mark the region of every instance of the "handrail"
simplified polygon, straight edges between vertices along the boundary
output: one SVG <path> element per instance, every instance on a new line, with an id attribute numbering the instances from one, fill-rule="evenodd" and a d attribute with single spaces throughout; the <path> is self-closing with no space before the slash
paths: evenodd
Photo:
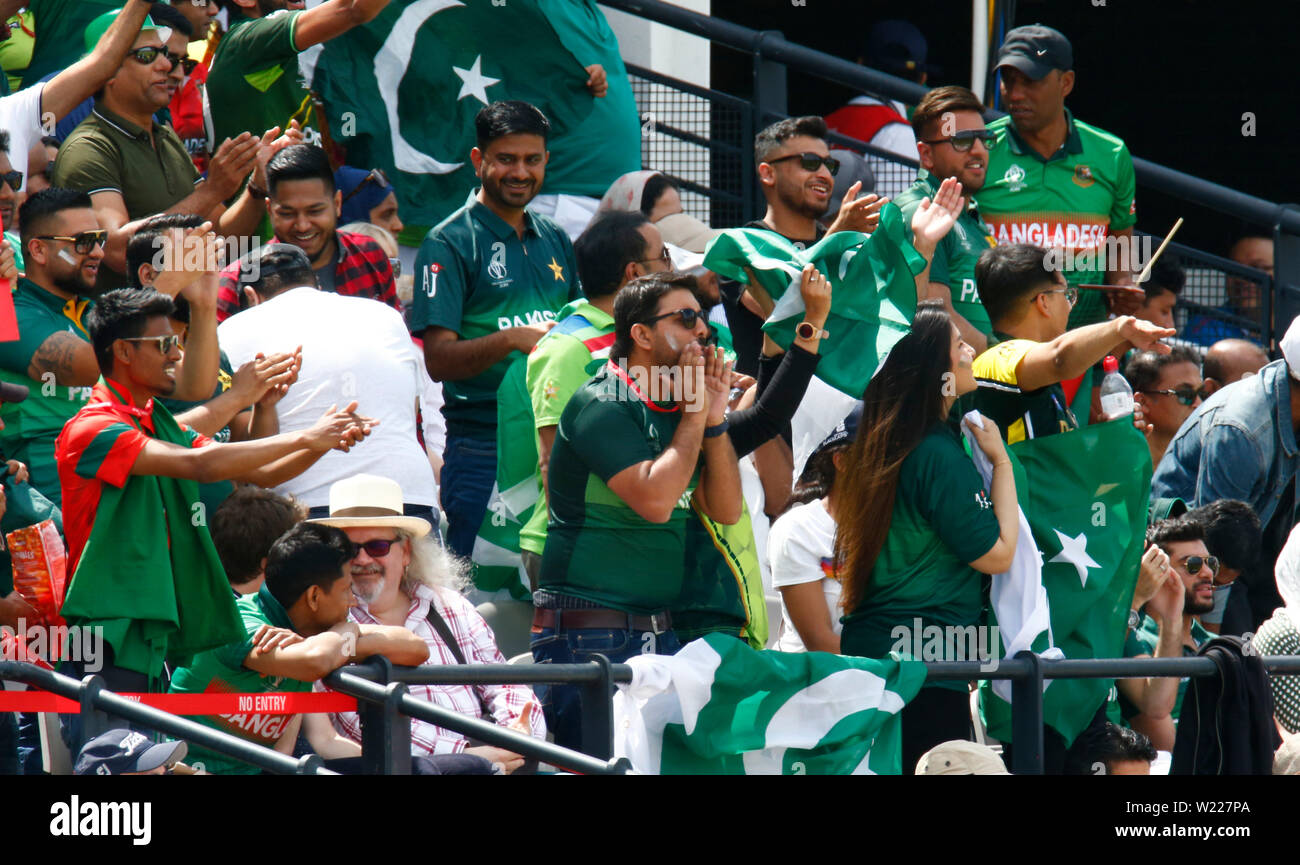
<path id="1" fill-rule="evenodd" d="M 787 40 L 772 31 L 760 31 L 711 17 L 658 0 L 600 0 L 601 4 L 710 40 L 714 43 L 777 62 L 841 85 L 914 104 L 927 92 L 928 88 Z M 1259 225 L 1279 226 L 1293 234 L 1300 234 L 1300 211 L 1134 156 L 1133 163 L 1136 175 L 1143 184 L 1160 192 L 1211 208 Z M 1004 113 L 990 109 L 984 113 L 987 120 L 999 117 Z"/>
<path id="2" fill-rule="evenodd" d="M 80 681 L 26 662 L 0 661 L 0 680 L 19 681 L 81 703 L 83 720 L 90 712 L 103 712 L 119 717 L 127 721 L 209 749 L 276 774 L 333 775 L 338 774 L 324 768 L 323 758 L 313 754 L 296 759 L 194 721 L 137 702 L 105 689 L 102 677 L 91 674 Z M 107 731 L 87 725 L 84 738 L 88 739 Z"/>
<path id="3" fill-rule="evenodd" d="M 606 775 L 627 774 L 632 765 L 625 759 L 606 761 L 541 740 L 532 736 L 450 710 L 402 692 L 396 707 L 401 714 L 459 732 L 488 744 L 549 763 L 557 767 L 581 774 Z M 370 680 L 381 672 L 360 665 L 335 671 L 323 680 L 328 687 L 361 700 L 382 703 L 390 699 L 389 687 Z M 482 684 L 508 683 L 500 676 L 474 676 L 484 666 L 510 669 L 518 672 L 525 668 L 502 665 L 458 665 L 430 670 L 462 671 L 461 679 L 467 678 Z M 424 678 L 409 675 L 427 668 L 409 668 L 393 667 L 394 680 L 440 681 L 441 677 L 435 676 Z M 584 668 L 584 677 L 593 679 L 600 672 L 595 665 L 562 665 Z M 518 683 L 518 675 L 508 681 Z"/>

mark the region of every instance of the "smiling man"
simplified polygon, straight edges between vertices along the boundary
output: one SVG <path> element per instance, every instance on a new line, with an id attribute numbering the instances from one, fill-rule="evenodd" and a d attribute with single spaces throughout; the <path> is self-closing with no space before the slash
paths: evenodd
<path id="1" fill-rule="evenodd" d="M 982 118 L 983 105 L 973 92 L 961 87 L 945 86 L 929 91 L 916 108 L 911 118 L 921 167 L 915 183 L 894 201 L 904 213 L 904 223 L 910 226 L 911 218 L 924 199 L 934 199 L 942 182 L 950 176 L 962 184 L 962 210 L 954 228 L 938 243 L 927 272 L 918 279 L 929 282 L 929 297 L 942 299 L 965 339 L 978 353 L 986 350 L 993 326 L 981 301 L 975 278 L 975 266 L 982 252 L 997 244 L 971 196 L 983 189 L 988 161 L 988 143 L 993 139 Z"/>
<path id="2" fill-rule="evenodd" d="M 287 243 L 302 249 L 307 255 L 321 290 L 348 296 L 376 299 L 401 312 L 388 256 L 377 242 L 365 236 L 337 230 L 342 196 L 335 186 L 335 176 L 324 150 L 314 145 L 294 144 L 285 147 L 270 160 L 266 169 L 269 196 L 267 208 L 274 233 L 273 242 Z M 247 299 L 239 287 L 239 264 L 236 260 L 222 271 L 218 300 L 218 318 L 222 321 L 247 306 Z"/>
<path id="3" fill-rule="evenodd" d="M 442 477 L 442 501 L 448 520 L 448 546 L 459 555 L 469 556 L 496 477 L 497 392 L 512 358 L 529 351 L 555 323 L 557 314 L 568 302 L 582 297 L 572 243 L 559 224 L 526 208 L 542 187 L 548 159 L 549 121 L 536 107 L 521 101 L 496 102 L 482 109 L 475 118 L 477 145 L 469 154 L 481 187 L 470 194 L 466 204 L 429 232 L 416 258 L 414 301 L 407 322 L 412 333 L 423 337 L 427 370 L 433 380 L 444 382 L 447 440 Z"/>

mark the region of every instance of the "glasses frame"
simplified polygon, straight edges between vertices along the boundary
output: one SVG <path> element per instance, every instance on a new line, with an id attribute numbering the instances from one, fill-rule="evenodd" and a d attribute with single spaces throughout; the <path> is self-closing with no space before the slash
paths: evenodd
<path id="1" fill-rule="evenodd" d="M 680 309 L 667 312 L 653 317 L 642 323 L 648 325 L 652 325 L 663 319 L 673 316 L 679 316 L 683 327 L 693 330 L 697 321 L 705 321 L 707 325 L 707 315 L 704 311 L 691 308 L 680 308 Z M 688 316 L 691 320 L 688 324 L 687 320 Z"/>
<path id="2" fill-rule="evenodd" d="M 976 139 L 983 142 L 987 150 L 996 135 L 985 128 L 979 130 L 966 130 L 956 133 L 952 136 L 935 139 L 922 139 L 922 142 L 933 146 L 942 143 L 949 143 L 955 151 L 961 153 L 970 152 Z"/>
<path id="3" fill-rule="evenodd" d="M 342 198 L 341 203 L 345 203 L 360 192 L 366 185 L 372 183 L 382 188 L 392 186 L 385 174 L 380 168 L 373 168 L 358 184 L 355 188 Z"/>
<path id="4" fill-rule="evenodd" d="M 182 63 L 187 59 L 185 55 L 176 54 L 167 50 L 165 46 L 144 46 L 127 52 L 127 55 L 141 65 L 152 65 L 157 59 L 160 54 L 164 56 L 170 61 L 169 72 L 175 69 L 177 65 Z M 147 60 L 145 57 L 146 53 L 150 55 Z"/>
<path id="5" fill-rule="evenodd" d="M 179 348 L 182 344 L 181 336 L 173 333 L 168 335 L 145 337 L 124 337 L 119 339 L 130 342 L 145 342 L 154 343 L 160 352 L 164 357 L 168 356 L 173 348 Z"/>
<path id="6" fill-rule="evenodd" d="M 1200 389 L 1191 390 L 1191 395 L 1189 399 L 1186 395 L 1188 391 L 1181 391 L 1177 389 L 1153 390 L 1143 390 L 1137 392 L 1149 395 L 1165 395 L 1175 397 L 1180 404 L 1186 407 L 1190 407 L 1199 399 L 1203 400 L 1208 397 L 1204 392 L 1204 386 Z"/>
<path id="7" fill-rule="evenodd" d="M 802 152 L 764 161 L 770 165 L 793 159 L 801 159 L 801 168 L 809 172 L 814 172 L 824 165 L 832 176 L 836 176 L 840 167 L 840 161 L 830 156 L 824 156 L 811 152 Z"/>
<path id="8" fill-rule="evenodd" d="M 82 232 L 74 236 L 60 236 L 56 235 L 38 236 L 34 239 L 62 241 L 72 243 L 78 255 L 88 255 L 94 247 L 107 245 L 108 231 L 101 228 L 97 230 Z"/>
<path id="9" fill-rule="evenodd" d="M 0 181 L 2 181 L 10 187 L 12 191 L 17 192 L 21 190 L 23 183 L 24 173 L 16 170 L 12 170 L 0 175 Z"/>
<path id="10" fill-rule="evenodd" d="M 1203 565 L 1208 566 L 1211 571 L 1211 578 L 1217 576 L 1221 567 L 1221 563 L 1217 557 L 1211 555 L 1207 556 L 1192 555 L 1183 558 L 1183 566 L 1189 576 L 1196 576 L 1200 571 Z M 1194 559 L 1196 563 L 1195 567 L 1191 566 Z"/>
<path id="11" fill-rule="evenodd" d="M 359 555 L 360 551 L 364 550 L 371 559 L 377 560 L 385 558 L 391 553 L 393 546 L 399 544 L 403 538 L 398 537 L 391 539 L 374 539 L 361 543 L 353 543 L 355 551 L 353 558 Z M 383 545 L 383 551 L 378 553 L 369 548 L 372 546 L 379 546 Z"/>
<path id="12" fill-rule="evenodd" d="M 1077 302 L 1079 294 L 1079 288 L 1071 286 L 1066 288 L 1059 288 L 1041 291 L 1035 296 L 1059 293 L 1063 293 L 1069 305 L 1072 309 Z"/>
<path id="13" fill-rule="evenodd" d="M 663 251 L 660 256 L 648 259 L 642 259 L 636 261 L 642 264 L 648 263 L 661 262 L 667 264 L 672 270 L 672 259 L 667 243 L 663 247 Z"/>

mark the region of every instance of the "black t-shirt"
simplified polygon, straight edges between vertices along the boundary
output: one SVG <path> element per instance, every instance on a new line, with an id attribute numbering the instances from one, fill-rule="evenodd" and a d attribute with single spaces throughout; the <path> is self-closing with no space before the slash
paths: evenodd
<path id="1" fill-rule="evenodd" d="M 735 369 L 744 374 L 757 377 L 763 341 L 762 326 L 765 320 L 744 307 L 741 302 L 741 296 L 745 288 L 743 284 L 728 280 L 720 280 L 720 292 L 737 357 Z M 811 241 L 807 239 L 785 238 L 801 248 L 805 248 L 823 237 L 827 231 L 817 223 L 815 236 Z M 755 220 L 742 227 L 760 229 L 776 232 L 762 220 Z"/>

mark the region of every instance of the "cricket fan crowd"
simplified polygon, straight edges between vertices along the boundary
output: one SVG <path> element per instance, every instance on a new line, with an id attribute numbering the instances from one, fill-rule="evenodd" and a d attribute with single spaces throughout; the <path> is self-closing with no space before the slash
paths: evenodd
<path id="1" fill-rule="evenodd" d="M 1044 768 L 1056 774 L 1300 772 L 1300 682 L 1266 673 L 1259 656 L 1300 654 L 1300 535 L 1294 535 L 1300 415 L 1300 325 L 1268 352 L 1257 283 L 1229 274 L 1222 307 L 1184 312 L 1185 266 L 1138 240 L 1133 161 L 1121 136 L 1074 117 L 1067 106 L 1076 77 L 1101 58 L 1075 57 L 1068 36 L 1043 25 L 1016 26 L 994 50 L 1004 117 L 959 85 L 930 88 L 915 106 L 863 95 L 828 115 L 783 118 L 755 136 L 752 157 L 766 212 L 743 226 L 708 224 L 686 210 L 681 179 L 642 168 L 641 121 L 614 33 L 591 0 L 470 3 L 425 19 L 410 0 L 0 0 L 0 278 L 0 449 L 3 453 L 0 655 L 131 693 L 261 695 L 250 711 L 196 716 L 203 724 L 293 756 L 316 753 L 336 772 L 364 772 L 358 713 L 293 712 L 281 695 L 322 693 L 333 670 L 381 655 L 397 666 L 627 661 L 637 674 L 619 698 L 646 736 L 618 746 L 643 771 L 790 771 L 762 757 L 764 724 L 794 711 L 831 674 L 870 677 L 894 700 L 816 698 L 844 715 L 792 745 L 823 771 L 1004 775 L 1015 751 L 1006 681 L 927 680 L 924 662 L 979 660 L 984 670 L 1023 650 L 1049 658 L 1216 658 L 1221 677 L 1056 680 L 1044 695 Z M 86 736 L 80 719 L 0 708 L 0 774 L 52 772 L 58 748 L 76 773 L 257 773 L 255 766 L 139 728 Z M 585 706 L 577 685 L 411 685 L 411 696 L 564 747 L 581 748 Z M 537 772 L 536 760 L 417 718 L 410 733 L 415 775 Z M 924 84 L 926 40 L 906 21 L 865 27 L 864 65 Z M 400 73 L 385 72 L 392 57 L 444 72 L 419 112 L 398 112 Z M 501 31 L 544 34 L 506 54 L 488 46 L 474 16 L 519 16 Z M 1271 237 L 1227 238 L 1234 263 L 1272 273 Z M 904 184 L 887 179 L 880 151 L 920 163 Z M 735 705 L 762 690 L 751 731 L 737 728 Z M 429 191 L 442 174 L 461 178 L 454 197 Z M 702 686 L 693 709 L 661 702 Z M 869 154 L 828 144 L 840 135 L 871 145 Z M 527 97 L 530 78 L 563 95 Z"/>

